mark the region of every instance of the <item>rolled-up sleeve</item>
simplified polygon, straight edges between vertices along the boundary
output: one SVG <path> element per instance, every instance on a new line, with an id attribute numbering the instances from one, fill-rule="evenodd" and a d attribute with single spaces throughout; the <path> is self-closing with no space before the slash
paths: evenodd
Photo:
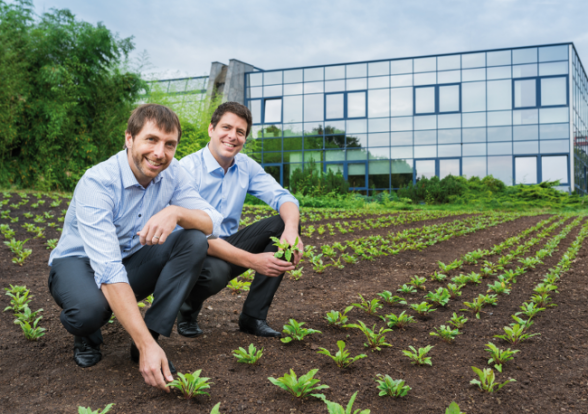
<path id="1" fill-rule="evenodd" d="M 299 208 L 299 202 L 289 191 L 285 189 L 269 174 L 258 164 L 251 160 L 248 164 L 250 179 L 248 193 L 264 201 L 275 210 L 279 212 L 281 205 L 286 202 L 292 202 Z"/>
<path id="2" fill-rule="evenodd" d="M 112 190 L 107 189 L 102 183 L 90 176 L 86 175 L 82 179 L 76 191 L 76 215 L 79 233 L 83 242 L 84 249 L 90 260 L 91 267 L 94 271 L 94 278 L 99 289 L 102 284 L 121 283 L 129 283 L 126 270 L 122 263 L 122 259 L 119 241 L 113 219 L 114 200 L 112 198 Z"/>
<path id="3" fill-rule="evenodd" d="M 223 216 L 206 201 L 196 190 L 187 172 L 182 167 L 178 167 L 178 185 L 176 188 L 170 204 L 193 210 L 200 210 L 206 213 L 211 219 L 213 226 L 213 231 L 208 237 L 217 238 L 220 234 Z"/>

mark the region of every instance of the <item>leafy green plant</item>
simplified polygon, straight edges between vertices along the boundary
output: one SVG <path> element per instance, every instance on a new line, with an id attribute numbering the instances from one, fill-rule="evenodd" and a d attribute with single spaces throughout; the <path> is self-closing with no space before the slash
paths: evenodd
<path id="1" fill-rule="evenodd" d="M 412 364 L 427 365 L 432 366 L 431 358 L 426 356 L 428 353 L 434 346 L 428 345 L 424 348 L 419 348 L 418 351 L 412 346 L 409 346 L 410 350 L 403 350 L 402 353 L 410 359 Z"/>
<path id="2" fill-rule="evenodd" d="M 445 306 L 448 304 L 451 297 L 450 292 L 445 288 L 440 287 L 434 292 L 429 292 L 424 298 L 429 300 L 433 303 L 440 306 Z"/>
<path id="3" fill-rule="evenodd" d="M 34 321 L 37 316 L 40 312 L 43 312 L 43 308 L 33 312 L 28 306 L 29 305 L 24 305 L 23 310 L 22 308 L 20 312 L 13 314 L 18 318 L 15 321 L 16 324 L 18 319 L 19 320 L 23 322 L 28 322 L 30 323 Z"/>
<path id="4" fill-rule="evenodd" d="M 233 278 L 235 279 L 231 279 L 227 285 L 227 288 L 231 290 L 233 294 L 240 294 L 240 293 L 249 291 L 251 283 L 252 282 L 238 280 L 237 278 Z"/>
<path id="5" fill-rule="evenodd" d="M 540 283 L 534 288 L 534 292 L 541 295 L 542 294 L 549 294 L 552 292 L 559 293 L 557 290 L 557 286 L 553 284 L 550 284 Z"/>
<path id="6" fill-rule="evenodd" d="M 115 404 L 113 403 L 109 403 L 104 409 L 100 411 L 100 409 L 94 410 L 93 410 L 89 407 L 83 407 L 79 406 L 78 409 L 78 414 L 104 414 L 108 413 Z"/>
<path id="7" fill-rule="evenodd" d="M 291 369 L 289 374 L 287 373 L 282 377 L 276 379 L 272 377 L 268 377 L 268 380 L 273 384 L 283 389 L 298 398 L 305 398 L 310 395 L 319 398 L 324 394 L 315 394 L 316 391 L 329 388 L 329 386 L 323 384 L 317 385 L 320 381 L 319 379 L 315 379 L 314 376 L 318 371 L 318 369 L 313 369 L 298 378 L 293 369 Z"/>
<path id="8" fill-rule="evenodd" d="M 316 352 L 330 357 L 335 362 L 338 367 L 343 369 L 349 367 L 353 363 L 360 359 L 366 358 L 368 356 L 364 354 L 357 355 L 356 357 L 349 357 L 350 353 L 345 349 L 345 341 L 337 341 L 338 350 L 335 355 L 332 355 L 327 349 L 323 348 L 319 348 L 320 350 Z"/>
<path id="9" fill-rule="evenodd" d="M 460 285 L 465 286 L 470 280 L 470 279 L 467 275 L 461 274 L 460 275 L 452 277 L 451 280 L 453 282 L 458 285 Z"/>
<path id="10" fill-rule="evenodd" d="M 434 271 L 434 272 L 430 279 L 432 281 L 443 282 L 447 277 L 447 275 L 440 273 L 439 273 L 436 271 Z"/>
<path id="11" fill-rule="evenodd" d="M 385 291 L 377 294 L 379 296 L 383 299 L 386 304 L 392 305 L 399 304 L 406 305 L 407 303 L 405 299 L 398 296 L 393 295 L 390 291 Z"/>
<path id="12" fill-rule="evenodd" d="M 508 326 L 503 327 L 505 334 L 503 335 L 494 335 L 494 337 L 502 339 L 514 345 L 524 341 L 532 337 L 540 335 L 539 333 L 531 334 L 524 334 L 524 327 L 518 324 L 515 324 L 510 327 Z"/>
<path id="13" fill-rule="evenodd" d="M 520 318 L 516 315 L 511 315 L 511 316 L 515 321 L 516 322 L 509 325 L 513 326 L 515 323 L 519 325 L 523 328 L 523 331 L 527 331 L 534 323 L 530 318 L 527 320 Z"/>
<path id="14" fill-rule="evenodd" d="M 410 281 L 409 284 L 413 285 L 416 289 L 426 290 L 425 289 L 426 277 L 413 276 Z"/>
<path id="15" fill-rule="evenodd" d="M 354 307 L 352 306 L 347 306 L 343 312 L 336 311 L 332 310 L 326 314 L 325 318 L 330 326 L 331 325 L 339 327 L 343 327 L 348 321 L 347 313 Z"/>
<path id="16" fill-rule="evenodd" d="M 300 269 L 295 269 L 289 272 L 288 271 L 289 277 L 290 279 L 295 280 L 299 280 L 302 276 L 303 272 L 303 268 L 298 268 Z"/>
<path id="17" fill-rule="evenodd" d="M 206 395 L 210 396 L 210 394 L 203 390 L 209 389 L 212 384 L 207 377 L 199 377 L 202 370 L 198 370 L 190 374 L 191 373 L 183 374 L 178 372 L 178 378 L 166 385 L 168 387 L 178 388 L 183 395 L 185 399 L 190 399 L 198 395 Z"/>
<path id="18" fill-rule="evenodd" d="M 445 414 L 467 414 L 461 411 L 458 404 L 454 401 L 446 408 Z"/>
<path id="19" fill-rule="evenodd" d="M 14 294 L 10 292 L 5 293 L 12 298 L 10 302 L 10 306 L 6 307 L 3 311 L 11 310 L 16 313 L 24 310 L 24 307 L 28 305 L 34 296 L 30 295 L 30 291 L 28 290 L 22 293 L 18 292 Z"/>
<path id="20" fill-rule="evenodd" d="M 489 290 L 488 288 L 488 292 L 493 292 L 496 294 L 510 294 L 511 290 L 509 286 L 504 282 L 498 281 L 496 281 L 492 284 L 488 284 Z"/>
<path id="21" fill-rule="evenodd" d="M 482 275 L 474 272 L 472 272 L 466 275 L 467 282 L 476 284 L 480 284 L 482 280 Z"/>
<path id="22" fill-rule="evenodd" d="M 238 276 L 243 280 L 247 281 L 251 281 L 253 280 L 255 275 L 255 271 L 253 269 L 249 269 L 240 275 Z M 293 272 L 292 270 L 291 274 Z M 292 279 L 292 274 L 291 277 Z M 295 280 L 297 280 L 296 278 Z"/>
<path id="23" fill-rule="evenodd" d="M 406 314 L 404 310 L 400 315 L 396 316 L 395 314 L 390 314 L 380 317 L 385 321 L 389 328 L 395 328 L 404 329 L 408 324 L 413 323 L 417 323 L 413 316 Z"/>
<path id="24" fill-rule="evenodd" d="M 374 379 L 378 385 L 377 386 L 379 391 L 379 396 L 389 396 L 398 398 L 406 396 L 411 389 L 411 387 L 405 385 L 405 381 L 400 379 L 396 380 L 392 379 L 389 375 L 385 375 L 377 374 L 377 378 Z"/>
<path id="25" fill-rule="evenodd" d="M 345 263 L 350 264 L 354 264 L 358 263 L 358 260 L 356 256 L 354 255 L 346 254 L 342 254 L 341 257 Z"/>
<path id="26" fill-rule="evenodd" d="M 447 289 L 450 295 L 450 299 L 455 299 L 461 296 L 462 294 L 461 289 L 462 289 L 464 285 L 462 284 L 454 284 L 450 283 L 447 285 Z"/>
<path id="27" fill-rule="evenodd" d="M 397 288 L 397 292 L 400 292 L 405 294 L 409 294 L 416 293 L 416 291 L 415 287 L 411 285 L 403 284 L 398 290 Z"/>
<path id="28" fill-rule="evenodd" d="M 18 319 L 14 321 L 14 323 L 20 325 L 27 340 L 35 341 L 46 334 L 43 332 L 47 329 L 41 327 L 37 327 L 38 322 L 43 318 L 40 316 L 33 322 L 32 326 L 28 321 L 25 321 Z"/>
<path id="29" fill-rule="evenodd" d="M 233 357 L 237 358 L 237 362 L 242 363 L 251 364 L 255 364 L 260 359 L 263 354 L 263 348 L 259 350 L 255 347 L 253 343 L 249 345 L 248 350 L 246 350 L 242 347 L 236 350 L 233 350 Z"/>
<path id="30" fill-rule="evenodd" d="M 487 347 L 485 350 L 490 353 L 491 358 L 488 360 L 488 364 L 495 363 L 494 367 L 500 372 L 502 372 L 502 365 L 507 362 L 514 359 L 514 354 L 515 354 L 521 351 L 517 350 L 513 351 L 509 348 L 505 350 L 500 349 L 495 345 L 490 342 L 485 346 Z"/>
<path id="31" fill-rule="evenodd" d="M 361 303 L 352 303 L 352 305 L 350 305 L 358 308 L 361 309 L 370 315 L 373 315 L 377 313 L 377 310 L 383 307 L 380 303 L 379 299 L 375 299 L 375 298 L 368 302 L 364 298 L 361 294 L 359 294 L 360 300 L 361 298 Z"/>
<path id="32" fill-rule="evenodd" d="M 485 302 L 482 296 L 482 294 L 470 302 L 463 302 L 466 307 L 465 309 L 461 309 L 461 311 L 470 312 L 474 313 L 477 319 L 480 319 L 480 314 L 485 304 Z"/>
<path id="33" fill-rule="evenodd" d="M 463 327 L 468 320 L 469 319 L 462 315 L 458 315 L 454 312 L 451 318 L 447 323 L 452 325 L 456 328 L 460 328 Z"/>
<path id="34" fill-rule="evenodd" d="M 558 306 L 554 304 L 553 305 L 552 300 L 548 293 L 545 293 L 541 294 L 534 294 L 529 301 L 537 306 L 544 308 Z"/>
<path id="35" fill-rule="evenodd" d="M 288 343 L 293 340 L 302 341 L 304 337 L 308 335 L 323 332 L 313 329 L 304 328 L 301 326 L 305 325 L 305 322 L 300 322 L 300 323 L 293 319 L 289 319 L 289 323 L 284 326 L 283 333 L 289 336 L 279 339 L 284 343 Z"/>
<path id="36" fill-rule="evenodd" d="M 363 410 L 359 409 L 352 411 L 354 402 L 359 391 L 356 391 L 352 396 L 345 410 L 340 404 L 334 402 L 328 401 L 324 395 L 320 394 L 320 398 L 327 406 L 329 414 L 370 414 L 370 410 L 368 409 Z"/>
<path id="37" fill-rule="evenodd" d="M 379 351 L 382 349 L 379 347 L 391 347 L 392 345 L 386 342 L 385 334 L 393 331 L 390 329 L 381 328 L 377 333 L 375 330 L 377 325 L 373 325 L 372 329 L 368 328 L 362 321 L 358 320 L 356 324 L 350 324 L 345 326 L 347 327 L 360 329 L 363 332 L 367 339 L 367 343 L 363 343 L 365 347 L 369 347 L 374 351 Z"/>
<path id="38" fill-rule="evenodd" d="M 25 286 L 15 285 L 10 284 L 9 286 L 11 287 L 3 289 L 9 292 L 5 294 L 8 295 L 8 293 L 10 293 L 14 294 L 19 293 L 24 293 L 30 290 Z"/>
<path id="39" fill-rule="evenodd" d="M 533 317 L 540 312 L 545 310 L 545 308 L 539 307 L 534 303 L 532 302 L 529 303 L 525 302 L 520 306 L 521 311 L 523 312 L 518 312 L 514 315 L 518 315 L 523 314 L 528 317 L 531 318 Z"/>
<path id="40" fill-rule="evenodd" d="M 485 368 L 481 370 L 475 367 L 471 367 L 474 372 L 479 375 L 479 380 L 475 379 L 470 381 L 470 384 L 477 385 L 483 391 L 491 393 L 499 390 L 507 384 L 513 382 L 517 381 L 511 378 L 501 384 L 495 383 L 495 376 L 494 371 L 490 368 Z"/>
<path id="41" fill-rule="evenodd" d="M 269 237 L 274 243 L 273 245 L 278 247 L 278 251 L 274 253 L 274 257 L 279 258 L 283 257 L 286 261 L 291 262 L 294 257 L 294 253 L 300 252 L 300 249 L 298 247 L 299 239 L 297 236 L 293 245 L 292 245 L 286 240 L 281 241 L 279 238 L 275 237 Z"/>
<path id="42" fill-rule="evenodd" d="M 409 308 L 417 312 L 420 316 L 425 316 L 432 312 L 436 311 L 436 309 L 432 309 L 433 305 L 428 303 L 424 301 L 419 304 L 411 304 Z"/>
<path id="43" fill-rule="evenodd" d="M 431 337 L 432 336 L 436 336 L 440 338 L 444 341 L 449 343 L 453 341 L 460 333 L 458 329 L 457 328 L 453 329 L 451 327 L 444 325 L 442 325 L 438 328 L 434 328 L 436 332 L 430 332 Z"/>
<path id="44" fill-rule="evenodd" d="M 58 239 L 46 239 L 47 249 L 51 249 L 52 250 L 56 248 L 58 243 Z"/>

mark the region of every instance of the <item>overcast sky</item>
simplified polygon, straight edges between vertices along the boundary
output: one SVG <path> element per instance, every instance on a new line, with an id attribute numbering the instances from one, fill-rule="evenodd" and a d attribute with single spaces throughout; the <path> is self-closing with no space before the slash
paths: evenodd
<path id="1" fill-rule="evenodd" d="M 400 1 L 396 0 L 329 1 L 321 0 L 246 1 L 130 0 L 35 0 L 38 14 L 53 8 L 69 8 L 79 19 L 93 23 L 103 22 L 106 27 L 124 37 L 133 36 L 137 52 L 147 51 L 152 67 L 150 71 L 160 78 L 207 75 L 212 61 L 227 63 L 232 57 L 264 69 L 271 69 L 391 58 L 574 41 L 581 59 L 588 65 L 588 26 L 586 22 L 588 4 L 586 0 L 551 1 L 539 0 Z"/>

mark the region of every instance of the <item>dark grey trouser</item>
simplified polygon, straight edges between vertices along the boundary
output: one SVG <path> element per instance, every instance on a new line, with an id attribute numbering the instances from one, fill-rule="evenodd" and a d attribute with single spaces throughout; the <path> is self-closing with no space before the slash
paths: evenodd
<path id="1" fill-rule="evenodd" d="M 122 261 L 127 272 L 130 285 L 138 302 L 151 294 L 155 297 L 153 303 L 146 313 L 145 322 L 149 329 L 162 335 L 170 336 L 178 310 L 196 283 L 206 256 L 208 245 L 205 235 L 199 230 L 181 230 L 171 234 L 163 245 L 144 246 L 137 252 Z M 98 345 L 104 341 L 100 329 L 110 319 L 112 312 L 106 298 L 96 284 L 94 278 L 94 272 L 87 257 L 67 257 L 53 261 L 48 282 L 50 291 L 55 301 L 62 309 L 60 320 L 67 331 L 73 335 L 87 337 Z"/>
<path id="2" fill-rule="evenodd" d="M 224 261 L 215 257 L 207 256 L 197 283 L 186 301 L 182 306 L 178 315 L 178 323 L 197 317 L 204 301 L 226 287 L 228 283 L 248 269 Z M 280 216 L 274 216 L 259 221 L 241 230 L 225 239 L 231 245 L 251 253 L 276 252 L 277 248 L 269 237 L 280 237 L 284 231 L 284 223 Z M 273 298 L 283 278 L 283 274 L 277 277 L 270 277 L 256 273 L 243 307 L 243 314 L 258 319 L 266 319 Z"/>

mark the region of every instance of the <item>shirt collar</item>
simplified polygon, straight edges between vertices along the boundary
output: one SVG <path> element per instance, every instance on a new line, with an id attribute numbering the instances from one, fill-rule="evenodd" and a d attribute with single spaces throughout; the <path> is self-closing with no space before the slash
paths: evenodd
<path id="1" fill-rule="evenodd" d="M 223 169 L 218 162 L 214 157 L 211 152 L 209 148 L 209 143 L 203 148 L 203 156 L 205 164 L 206 164 L 207 172 L 210 173 L 219 169 L 223 171 Z M 235 156 L 233 164 L 229 168 L 229 170 L 236 168 L 237 164 L 237 157 Z"/>
<path id="2" fill-rule="evenodd" d="M 138 186 L 143 187 L 138 182 L 129 164 L 127 156 L 127 148 L 117 154 L 118 160 L 119 165 L 121 170 L 122 180 L 124 188 L 128 188 L 134 186 Z M 157 184 L 162 178 L 163 171 L 152 180 L 152 184 Z"/>

